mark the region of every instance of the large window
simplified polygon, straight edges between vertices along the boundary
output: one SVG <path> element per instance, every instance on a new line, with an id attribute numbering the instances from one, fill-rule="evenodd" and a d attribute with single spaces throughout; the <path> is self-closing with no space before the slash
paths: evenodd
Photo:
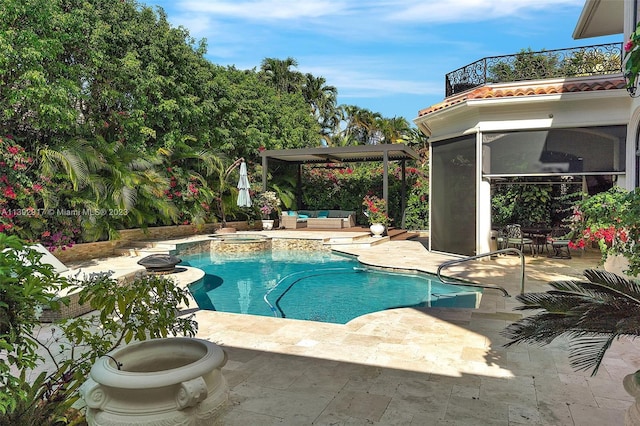
<path id="1" fill-rule="evenodd" d="M 430 201 L 432 208 L 430 235 L 432 250 L 465 255 L 475 255 L 476 209 L 476 145 L 474 136 L 464 137 L 444 142 L 437 142 L 432 144 L 432 172 Z"/>
<path id="2" fill-rule="evenodd" d="M 503 133 L 483 133 L 483 174 L 490 177 L 501 176 L 550 176 L 612 174 L 625 174 L 625 164 L 626 126 L 603 126 L 583 128 L 555 129 L 540 131 L 523 131 Z"/>

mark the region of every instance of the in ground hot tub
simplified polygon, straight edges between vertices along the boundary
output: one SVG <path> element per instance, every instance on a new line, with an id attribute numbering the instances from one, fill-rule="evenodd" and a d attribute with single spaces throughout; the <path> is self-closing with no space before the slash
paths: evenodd
<path id="1" fill-rule="evenodd" d="M 217 234 L 209 236 L 212 240 L 211 245 L 211 252 L 218 252 L 233 253 L 244 252 L 254 252 L 267 250 L 271 248 L 271 238 L 260 234 Z"/>

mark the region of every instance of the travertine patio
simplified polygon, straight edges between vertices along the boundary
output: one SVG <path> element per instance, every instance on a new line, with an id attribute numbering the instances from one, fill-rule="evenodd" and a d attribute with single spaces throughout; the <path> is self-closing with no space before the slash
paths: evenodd
<path id="1" fill-rule="evenodd" d="M 620 425 L 633 399 L 623 390 L 622 377 L 640 368 L 640 343 L 626 340 L 617 341 L 607 354 L 605 363 L 594 378 L 587 372 L 575 372 L 569 365 L 566 342 L 557 342 L 548 347 L 520 346 L 505 348 L 501 330 L 521 314 L 512 308 L 518 304 L 514 297 L 504 298 L 499 291 L 486 290 L 479 309 L 395 309 L 362 316 L 344 325 L 205 311 L 195 312 L 200 329 L 197 337 L 217 342 L 227 351 L 228 361 L 223 371 L 231 388 L 229 406 L 219 420 L 220 425 L 425 425 Z M 428 252 L 419 241 L 392 241 L 369 247 L 342 245 L 339 250 L 356 255 L 365 263 L 378 266 L 416 269 L 432 272 L 449 257 Z M 580 276 L 583 269 L 596 266 L 598 258 L 591 252 L 565 260 L 526 256 L 526 291 L 545 291 L 547 281 Z M 490 284 L 503 285 L 512 296 L 520 292 L 518 259 L 511 255 L 454 267 L 448 274 Z M 88 267 L 117 269 L 136 264 L 137 257 L 120 257 L 94 262 Z M 269 235 L 305 238 L 330 238 L 315 232 L 309 234 L 299 231 L 270 231 Z"/>

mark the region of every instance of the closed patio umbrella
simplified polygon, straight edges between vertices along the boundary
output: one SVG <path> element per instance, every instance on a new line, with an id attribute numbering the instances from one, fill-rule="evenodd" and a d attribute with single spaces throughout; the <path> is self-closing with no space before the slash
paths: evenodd
<path id="1" fill-rule="evenodd" d="M 252 203 L 250 197 L 249 190 L 250 186 L 248 178 L 246 164 L 243 160 L 240 165 L 239 173 L 240 175 L 237 187 L 239 191 L 237 201 L 237 205 L 241 207 L 251 207 Z"/>

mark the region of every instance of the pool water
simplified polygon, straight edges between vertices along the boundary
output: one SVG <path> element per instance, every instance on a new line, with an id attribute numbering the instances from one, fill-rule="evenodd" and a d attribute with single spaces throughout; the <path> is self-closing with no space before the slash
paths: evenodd
<path id="1" fill-rule="evenodd" d="M 336 323 L 345 323 L 364 314 L 400 307 L 442 306 L 476 308 L 481 292 L 477 288 L 443 284 L 432 274 L 399 274 L 367 268 L 351 257 L 325 252 L 267 251 L 251 253 L 208 253 L 181 255 L 182 264 L 202 269 L 206 273 L 203 280 L 190 286 L 190 290 L 200 309 Z"/>

